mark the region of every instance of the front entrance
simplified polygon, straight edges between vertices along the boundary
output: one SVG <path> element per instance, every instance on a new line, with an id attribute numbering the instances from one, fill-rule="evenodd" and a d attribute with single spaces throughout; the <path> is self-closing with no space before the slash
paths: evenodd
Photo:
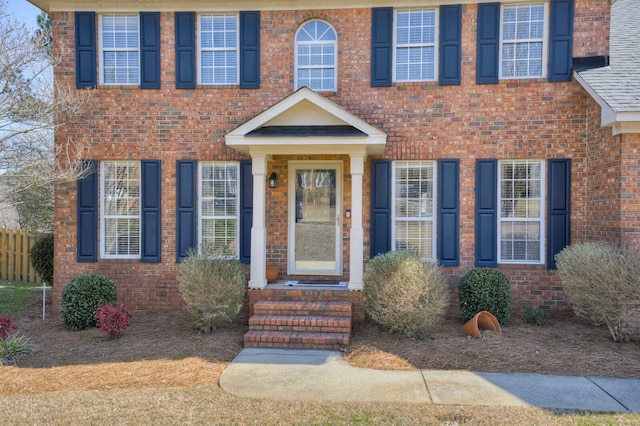
<path id="1" fill-rule="evenodd" d="M 289 167 L 289 217 L 288 274 L 293 275 L 341 275 L 342 271 L 341 215 L 342 193 L 342 162 L 290 162 Z"/>

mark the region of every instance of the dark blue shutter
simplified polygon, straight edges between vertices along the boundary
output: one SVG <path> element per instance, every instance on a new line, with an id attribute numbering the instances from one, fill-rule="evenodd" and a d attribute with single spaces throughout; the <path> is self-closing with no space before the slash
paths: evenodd
<path id="1" fill-rule="evenodd" d="M 393 8 L 389 7 L 383 8 L 372 8 L 372 21 L 371 72 L 371 87 L 384 87 L 391 86 L 392 82 L 392 77 L 393 19 Z"/>
<path id="2" fill-rule="evenodd" d="M 196 67 L 195 24 L 195 12 L 176 12 L 175 15 L 175 69 L 176 88 L 181 89 L 192 89 L 196 87 Z"/>
<path id="3" fill-rule="evenodd" d="M 478 3 L 477 42 L 476 84 L 493 84 L 498 83 L 499 78 L 498 74 L 499 52 L 500 16 L 500 3 Z"/>
<path id="4" fill-rule="evenodd" d="M 241 263 L 250 263 L 251 255 L 251 232 L 253 220 L 253 184 L 252 163 L 250 160 L 240 161 L 240 215 L 239 224 L 240 230 L 239 255 Z"/>
<path id="5" fill-rule="evenodd" d="M 144 89 L 160 89 L 160 12 L 140 12 L 140 30 L 141 34 L 140 38 L 141 54 L 141 82 L 140 87 Z"/>
<path id="6" fill-rule="evenodd" d="M 142 197 L 141 236 L 142 241 L 141 248 L 141 262 L 157 263 L 161 262 L 161 160 L 147 160 L 141 162 L 141 199 Z"/>
<path id="7" fill-rule="evenodd" d="M 391 168 L 392 164 L 390 160 L 373 160 L 372 165 L 371 188 L 371 247 L 370 258 L 374 258 L 376 255 L 385 253 L 391 250 Z"/>
<path id="8" fill-rule="evenodd" d="M 260 87 L 260 11 L 244 11 L 240 13 L 240 88 L 255 89 Z"/>
<path id="9" fill-rule="evenodd" d="M 475 264 L 479 267 L 493 267 L 497 266 L 497 222 L 498 218 L 497 185 L 497 172 L 498 162 L 494 159 L 480 159 L 476 161 L 476 182 L 475 201 L 476 205 L 475 218 L 475 253 L 476 259 Z"/>
<path id="10" fill-rule="evenodd" d="M 439 85 L 457 85 L 461 84 L 461 47 L 462 5 L 447 5 L 440 7 L 440 50 Z"/>
<path id="11" fill-rule="evenodd" d="M 445 159 L 438 161 L 438 232 L 438 259 L 440 264 L 444 266 L 458 266 L 459 262 L 459 160 L 455 159 Z"/>
<path id="12" fill-rule="evenodd" d="M 177 261 L 181 262 L 188 253 L 191 248 L 195 248 L 197 244 L 196 234 L 197 218 L 196 204 L 197 164 L 195 160 L 178 160 L 176 166 L 176 201 L 177 205 L 176 218 L 177 226 L 176 239 Z"/>
<path id="13" fill-rule="evenodd" d="M 571 232 L 570 228 L 571 180 L 571 159 L 549 159 L 548 164 L 548 211 L 547 218 L 548 222 L 547 249 L 547 267 L 551 269 L 556 269 L 555 255 L 570 244 L 570 240 Z"/>
<path id="14" fill-rule="evenodd" d="M 550 5 L 551 9 L 550 15 L 550 38 L 549 61 L 548 70 L 549 74 L 548 79 L 550 82 L 561 81 L 570 81 L 572 77 L 572 56 L 574 5 L 574 0 L 552 0 Z"/>
<path id="15" fill-rule="evenodd" d="M 76 88 L 91 88 L 96 87 L 96 45 L 95 22 L 95 12 L 75 12 L 74 21 L 75 19 L 75 44 L 76 66 Z"/>
<path id="16" fill-rule="evenodd" d="M 77 180 L 77 262 L 96 262 L 98 257 L 97 252 L 98 242 L 98 185 L 97 162 L 91 160 L 86 162 L 86 167 L 89 171 L 85 177 Z"/>

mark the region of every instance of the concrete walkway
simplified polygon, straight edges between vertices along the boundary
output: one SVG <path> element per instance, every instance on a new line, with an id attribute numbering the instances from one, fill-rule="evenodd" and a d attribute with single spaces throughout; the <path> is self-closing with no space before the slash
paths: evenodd
<path id="1" fill-rule="evenodd" d="M 613 412 L 640 412 L 640 380 L 596 377 L 581 377 L 515 373 L 480 373 L 465 371 L 425 370 L 407 371 L 386 371 L 363 369 L 350 366 L 339 351 L 327 351 L 244 348 L 220 377 L 220 385 L 224 390 L 241 397 L 284 400 L 399 402 L 426 404 L 500 406 L 532 406 L 542 408 L 550 408 Z"/>

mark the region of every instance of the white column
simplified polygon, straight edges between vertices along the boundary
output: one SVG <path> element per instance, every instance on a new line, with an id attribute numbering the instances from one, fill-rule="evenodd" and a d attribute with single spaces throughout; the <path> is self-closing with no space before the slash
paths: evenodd
<path id="1" fill-rule="evenodd" d="M 350 240 L 350 276 L 348 286 L 350 290 L 363 290 L 363 272 L 364 268 L 363 261 L 363 247 L 362 202 L 364 162 L 364 154 L 351 154 L 350 157 L 351 168 L 350 172 L 351 176 L 351 217 Z"/>
<path id="2" fill-rule="evenodd" d="M 265 288 L 267 284 L 266 277 L 266 238 L 265 215 L 265 200 L 267 159 L 266 155 L 252 155 L 252 162 L 253 186 L 253 220 L 251 232 L 251 251 L 250 274 L 249 288 L 254 289 L 261 289 Z"/>

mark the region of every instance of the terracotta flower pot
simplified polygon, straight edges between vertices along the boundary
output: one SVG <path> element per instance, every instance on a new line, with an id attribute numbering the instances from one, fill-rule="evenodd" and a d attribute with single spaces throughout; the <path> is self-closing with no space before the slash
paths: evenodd
<path id="1" fill-rule="evenodd" d="M 501 327 L 497 319 L 490 313 L 486 311 L 482 311 L 477 313 L 473 318 L 465 323 L 462 328 L 463 335 L 470 336 L 476 338 L 483 338 L 479 330 L 490 330 L 496 332 L 501 333 Z"/>
<path id="2" fill-rule="evenodd" d="M 280 265 L 278 264 L 268 264 L 266 267 L 266 278 L 267 282 L 272 282 L 277 280 L 279 275 Z"/>

